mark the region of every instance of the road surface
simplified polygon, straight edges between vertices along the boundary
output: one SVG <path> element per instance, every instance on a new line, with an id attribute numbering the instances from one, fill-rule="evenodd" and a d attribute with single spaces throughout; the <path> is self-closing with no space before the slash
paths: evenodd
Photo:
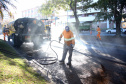
<path id="1" fill-rule="evenodd" d="M 58 41 L 58 38 L 63 29 L 62 27 L 62 30 L 56 30 L 58 29 L 54 27 L 52 31 L 52 38 L 51 49 L 50 46 L 50 41 L 46 41 L 46 39 L 44 43 L 40 45 L 42 47 L 38 50 L 33 50 L 33 44 L 31 43 L 24 43 L 21 47 L 20 49 L 16 49 L 20 54 L 28 59 L 30 65 L 34 67 L 38 72 L 49 79 L 52 84 L 54 83 L 55 84 L 104 84 L 102 83 L 109 84 L 126 84 L 126 47 L 125 43 L 126 41 L 119 38 L 120 39 L 108 38 L 110 36 L 104 37 L 103 38 L 101 34 L 102 39 L 101 41 L 97 40 L 96 39 L 95 34 L 93 35 L 91 35 L 87 33 L 81 34 L 81 38 L 77 38 L 77 37 L 75 34 L 76 40 L 76 44 L 74 48 L 75 49 L 73 53 L 72 62 L 72 66 L 67 66 L 66 64 L 68 61 L 68 53 L 64 64 L 61 64 L 57 61 L 61 60 L 62 57 L 63 45 L 57 42 L 55 42 Z M 48 63 L 51 61 L 43 61 L 44 56 L 45 57 L 54 57 L 58 59 L 55 63 L 47 65 L 43 65 L 44 63 Z M 63 42 L 63 38 L 61 42 L 62 44 Z M 1 38 L 2 38 L 2 34 L 0 37 Z M 57 33 L 55 32 L 58 31 Z M 52 40 L 57 40 L 55 41 Z M 56 53 L 53 52 L 55 51 Z"/>

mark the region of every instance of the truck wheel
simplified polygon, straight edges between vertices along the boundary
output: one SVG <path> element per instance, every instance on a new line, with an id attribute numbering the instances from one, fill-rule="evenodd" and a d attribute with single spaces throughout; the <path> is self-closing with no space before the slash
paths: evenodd
<path id="1" fill-rule="evenodd" d="M 23 42 L 22 42 L 18 40 L 17 48 L 18 47 L 20 47 L 21 46 Z"/>
<path id="2" fill-rule="evenodd" d="M 109 34 L 111 34 L 111 31 L 108 31 Z"/>
<path id="3" fill-rule="evenodd" d="M 14 34 L 13 43 L 14 47 L 17 47 L 18 45 L 18 37 L 15 35 Z"/>
<path id="4" fill-rule="evenodd" d="M 12 43 L 15 48 L 16 45 L 16 37 L 14 33 L 12 36 Z"/>
<path id="5" fill-rule="evenodd" d="M 19 36 L 13 35 L 13 46 L 16 47 L 20 47 L 21 46 L 23 42 L 21 40 L 20 42 Z"/>

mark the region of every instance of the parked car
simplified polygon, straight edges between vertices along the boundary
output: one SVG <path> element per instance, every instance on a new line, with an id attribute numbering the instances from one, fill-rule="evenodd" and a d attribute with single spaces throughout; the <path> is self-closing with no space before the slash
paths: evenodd
<path id="1" fill-rule="evenodd" d="M 122 33 L 125 33 L 126 35 L 126 28 L 122 28 Z"/>
<path id="2" fill-rule="evenodd" d="M 108 29 L 107 28 L 106 33 L 112 34 L 110 33 L 116 33 L 116 28 L 111 28 L 113 29 Z"/>
<path id="3" fill-rule="evenodd" d="M 110 33 L 116 33 L 116 28 L 111 28 L 113 29 L 108 29 L 107 28 L 106 33 L 112 34 Z M 126 29 L 124 28 L 120 28 L 120 29 L 122 33 L 126 33 Z"/>

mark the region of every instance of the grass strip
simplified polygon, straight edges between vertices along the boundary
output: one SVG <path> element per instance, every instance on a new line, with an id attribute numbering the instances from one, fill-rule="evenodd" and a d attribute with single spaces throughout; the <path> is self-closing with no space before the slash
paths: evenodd
<path id="1" fill-rule="evenodd" d="M 47 84 L 48 82 L 35 71 L 34 71 L 32 67 L 30 67 L 25 63 L 24 59 L 17 55 L 9 54 L 5 52 L 1 52 L 0 50 L 0 84 Z M 2 40 L 0 40 L 0 48 L 4 50 L 6 50 L 13 53 L 16 53 L 16 51 L 10 46 L 5 42 Z"/>

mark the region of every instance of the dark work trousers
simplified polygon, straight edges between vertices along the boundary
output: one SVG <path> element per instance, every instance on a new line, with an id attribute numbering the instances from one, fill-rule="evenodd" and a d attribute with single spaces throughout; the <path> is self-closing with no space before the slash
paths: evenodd
<path id="1" fill-rule="evenodd" d="M 64 61 L 66 57 L 68 50 L 69 52 L 68 63 L 71 63 L 72 55 L 73 50 L 72 46 L 68 46 L 65 44 L 64 43 L 63 52 L 62 61 Z"/>

